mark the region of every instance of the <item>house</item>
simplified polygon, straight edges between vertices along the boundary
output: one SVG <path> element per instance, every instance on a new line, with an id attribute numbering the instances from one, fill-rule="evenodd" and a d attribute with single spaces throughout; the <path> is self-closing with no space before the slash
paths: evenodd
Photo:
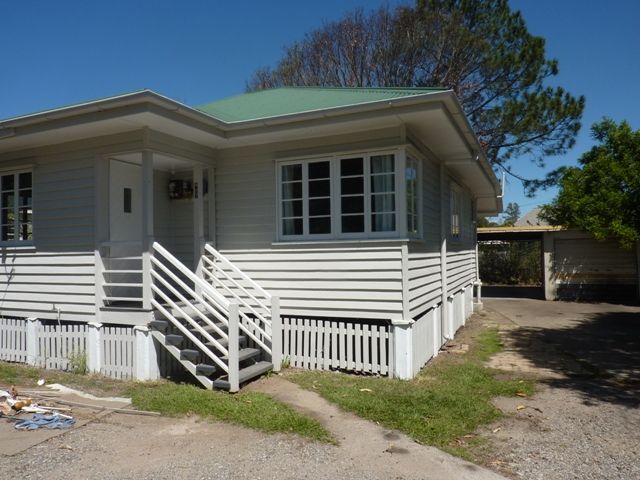
<path id="1" fill-rule="evenodd" d="M 156 378 L 162 363 L 174 359 L 206 386 L 238 390 L 239 384 L 285 362 L 308 368 L 332 368 L 411 378 L 455 332 L 473 310 L 472 288 L 477 278 L 475 215 L 494 215 L 501 210 L 500 187 L 457 100 L 451 90 L 423 88 L 282 88 L 252 93 L 192 107 L 147 90 L 0 121 L 0 251 L 2 258 L 0 310 L 7 339 L 0 347 L 0 358 L 52 366 L 67 365 L 70 352 L 87 354 L 90 369 L 116 377 Z"/>

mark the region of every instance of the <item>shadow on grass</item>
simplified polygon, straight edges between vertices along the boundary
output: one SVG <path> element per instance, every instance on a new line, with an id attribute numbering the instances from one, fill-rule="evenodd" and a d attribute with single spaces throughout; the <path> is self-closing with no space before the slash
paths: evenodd
<path id="1" fill-rule="evenodd" d="M 586 402 L 596 400 L 636 407 L 640 406 L 640 312 L 607 312 L 591 315 L 581 322 L 566 328 L 538 328 L 524 327 L 513 331 L 509 334 L 517 351 L 538 367 L 551 370 L 559 373 L 565 377 L 545 380 L 550 386 L 578 391 L 582 394 Z"/>

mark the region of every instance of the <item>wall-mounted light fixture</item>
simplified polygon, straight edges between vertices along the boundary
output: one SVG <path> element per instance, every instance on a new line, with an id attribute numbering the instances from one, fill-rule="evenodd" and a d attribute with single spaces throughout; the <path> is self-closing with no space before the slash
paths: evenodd
<path id="1" fill-rule="evenodd" d="M 168 190 L 169 198 L 173 200 L 178 199 L 187 199 L 192 198 L 193 194 L 192 182 L 188 180 L 169 180 Z"/>

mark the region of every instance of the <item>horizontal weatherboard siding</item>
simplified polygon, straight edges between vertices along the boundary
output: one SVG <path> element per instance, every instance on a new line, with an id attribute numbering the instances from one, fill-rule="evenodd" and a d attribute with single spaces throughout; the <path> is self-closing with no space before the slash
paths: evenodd
<path id="1" fill-rule="evenodd" d="M 0 311 L 2 315 L 56 319 L 59 311 L 62 319 L 91 321 L 95 313 L 94 226 L 94 158 L 36 158 L 33 163 L 33 211 L 34 233 L 33 245 L 28 247 L 0 247 L 0 280 L 2 287 L 0 298 Z"/>

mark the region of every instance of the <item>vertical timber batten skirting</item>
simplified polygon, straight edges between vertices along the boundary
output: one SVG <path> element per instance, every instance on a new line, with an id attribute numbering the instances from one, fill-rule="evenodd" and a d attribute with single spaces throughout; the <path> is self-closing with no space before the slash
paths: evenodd
<path id="1" fill-rule="evenodd" d="M 158 378 L 158 363 L 155 353 L 155 347 L 146 327 L 111 326 L 93 322 L 89 323 L 71 323 L 43 322 L 37 319 L 7 318 L 0 318 L 0 360 L 10 362 L 23 363 L 41 368 L 98 373 L 110 378 L 147 380 Z"/>

